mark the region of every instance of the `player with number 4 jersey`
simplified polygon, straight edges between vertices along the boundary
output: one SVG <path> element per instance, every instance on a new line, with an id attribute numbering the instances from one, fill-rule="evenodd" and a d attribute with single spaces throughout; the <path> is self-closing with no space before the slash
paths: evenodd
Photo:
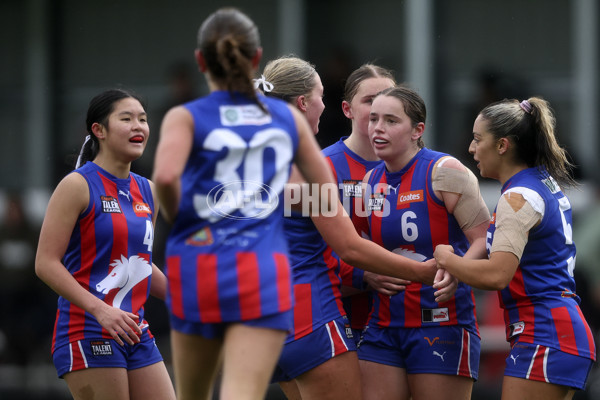
<path id="1" fill-rule="evenodd" d="M 59 295 L 52 347 L 53 361 L 59 376 L 65 380 L 74 398 L 79 399 L 91 393 L 97 398 L 121 400 L 135 398 L 174 400 L 175 394 L 171 380 L 144 315 L 144 306 L 150 294 L 164 300 L 166 293 L 166 277 L 152 261 L 154 226 L 158 212 L 158 205 L 154 197 L 154 185 L 149 180 L 130 171 L 131 163 L 143 154 L 150 133 L 146 113 L 140 98 L 122 89 L 110 89 L 99 94 L 90 101 L 86 121 L 88 135 L 83 145 L 74 171 L 63 178 L 53 193 L 42 225 L 35 266 L 37 275 Z"/>

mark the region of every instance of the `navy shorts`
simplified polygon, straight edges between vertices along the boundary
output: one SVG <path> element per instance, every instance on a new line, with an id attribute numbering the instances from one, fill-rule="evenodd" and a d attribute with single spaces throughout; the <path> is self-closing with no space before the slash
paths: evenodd
<path id="1" fill-rule="evenodd" d="M 534 344 L 519 342 L 517 341 L 512 347 L 511 351 L 506 360 L 505 375 L 514 377 L 566 386 L 582 390 L 584 389 L 593 363 L 591 359 L 566 353 L 556 349 Z"/>
<path id="2" fill-rule="evenodd" d="M 383 328 L 376 326 L 368 326 L 365 330 L 358 348 L 359 359 L 397 367 L 405 369 L 408 374 L 430 373 L 435 374 L 464 376 L 477 379 L 478 375 L 480 352 L 480 338 L 475 334 L 460 326 L 441 326 L 421 328 Z"/>
<path id="3" fill-rule="evenodd" d="M 114 339 L 98 338 L 87 338 L 64 345 L 56 349 L 53 354 L 53 361 L 59 377 L 62 378 L 65 373 L 90 368 L 123 368 L 130 370 L 141 368 L 162 361 L 163 359 L 155 343 L 154 339 L 146 328 L 142 334 L 140 342 L 132 345 L 126 343 L 122 346 L 117 343 Z"/>
<path id="4" fill-rule="evenodd" d="M 179 318 L 171 314 L 170 318 L 171 328 L 176 331 L 186 334 L 198 335 L 208 339 L 214 339 L 223 337 L 227 326 L 234 322 L 212 323 L 204 323 L 197 321 L 190 321 Z M 235 321 L 235 323 L 239 323 L 250 326 L 274 329 L 288 332 L 291 328 L 292 324 L 292 310 L 284 312 L 246 321 Z"/>
<path id="5" fill-rule="evenodd" d="M 285 344 L 273 376 L 272 382 L 289 381 L 310 370 L 322 364 L 332 358 L 348 351 L 356 351 L 356 346 L 348 320 L 346 316 L 342 316 L 325 324 L 306 335 L 300 338 Z"/>

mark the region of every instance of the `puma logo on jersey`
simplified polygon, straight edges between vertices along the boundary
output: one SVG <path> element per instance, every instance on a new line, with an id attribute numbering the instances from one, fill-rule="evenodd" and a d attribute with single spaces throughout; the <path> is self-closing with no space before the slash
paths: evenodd
<path id="1" fill-rule="evenodd" d="M 119 203 L 117 199 L 111 196 L 100 196 L 100 197 L 102 204 L 102 212 L 107 213 L 122 213 Z"/>
<path id="2" fill-rule="evenodd" d="M 444 355 L 447 353 L 445 352 L 441 354 L 439 352 L 435 351 L 433 351 L 433 355 L 440 357 L 441 361 L 444 362 Z"/>
<path id="3" fill-rule="evenodd" d="M 126 194 L 123 190 L 119 190 L 118 194 L 121 195 L 122 195 L 128 199 L 130 201 L 131 201 L 130 197 L 130 193 L 129 190 Z"/>
<path id="4" fill-rule="evenodd" d="M 510 358 L 511 359 L 512 359 L 515 366 L 516 364 L 517 359 L 519 356 L 518 354 L 515 358 L 511 353 Z"/>

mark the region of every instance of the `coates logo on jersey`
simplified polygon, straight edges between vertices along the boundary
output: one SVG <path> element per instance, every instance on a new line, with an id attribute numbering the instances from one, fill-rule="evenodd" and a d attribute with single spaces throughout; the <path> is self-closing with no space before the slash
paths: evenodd
<path id="1" fill-rule="evenodd" d="M 206 197 L 206 203 L 213 215 L 208 219 L 217 220 L 223 218 L 239 220 L 252 219 L 263 219 L 269 216 L 277 207 L 279 203 L 279 198 L 278 193 L 269 186 L 260 182 L 244 180 L 238 180 L 220 184 L 209 191 Z"/>
<path id="2" fill-rule="evenodd" d="M 408 207 L 411 203 L 416 202 L 424 201 L 423 190 L 417 190 L 415 191 L 411 191 L 398 194 L 397 203 L 397 209 L 404 208 Z"/>
<path id="3" fill-rule="evenodd" d="M 150 208 L 147 203 L 139 202 L 134 202 L 132 206 L 135 213 L 138 217 L 146 217 L 147 215 L 152 213 Z"/>

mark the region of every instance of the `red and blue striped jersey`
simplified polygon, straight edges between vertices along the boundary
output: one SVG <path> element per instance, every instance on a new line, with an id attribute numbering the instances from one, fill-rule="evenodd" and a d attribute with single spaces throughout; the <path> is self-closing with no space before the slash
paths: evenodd
<path id="1" fill-rule="evenodd" d="M 219 323 L 254 319 L 290 310 L 292 306 L 291 275 L 288 259 L 288 247 L 283 232 L 283 202 L 280 196 L 289 177 L 291 166 L 298 144 L 298 135 L 294 118 L 286 103 L 278 99 L 258 96 L 270 113 L 264 113 L 257 104 L 240 94 L 218 91 L 185 104 L 194 121 L 194 137 L 191 151 L 181 179 L 181 198 L 177 215 L 167 241 L 166 251 L 168 287 L 167 304 L 171 313 L 181 319 L 206 323 Z"/>
<path id="2" fill-rule="evenodd" d="M 301 338 L 321 326 L 346 314 L 341 301 L 340 280 L 336 272 L 337 260 L 332 254 L 331 248 L 326 244 L 310 218 L 301 216 L 299 212 L 292 212 L 291 216 L 284 219 L 285 234 L 289 245 L 293 284 L 294 303 L 293 316 L 293 329 L 288 337 L 287 342 Z"/>
<path id="3" fill-rule="evenodd" d="M 432 170 L 436 162 L 442 157 L 448 155 L 423 148 L 400 172 L 388 173 L 384 164 L 373 169 L 368 182 L 372 192 L 366 194 L 368 201 L 370 235 L 373 241 L 391 251 L 419 261 L 424 261 L 433 257 L 433 252 L 438 244 L 451 244 L 456 254 L 463 255 L 468 248 L 469 243 L 453 215 L 449 214 L 444 204 L 434 193 L 432 186 Z M 472 332 L 478 334 L 476 322 L 474 298 L 471 287 L 461 282 L 453 298 L 443 303 L 436 303 L 434 297 L 435 290 L 430 286 L 413 281 L 404 291 L 390 297 L 379 293 L 375 295 L 369 323 L 384 327 L 407 328 L 442 325 L 461 325 Z"/>
<path id="4" fill-rule="evenodd" d="M 572 212 L 570 203 L 554 179 L 544 169 L 530 168 L 519 172 L 510 178 L 502 187 L 502 195 L 509 192 L 520 193 L 542 216 L 541 222 L 529 231 L 528 239 L 515 275 L 507 287 L 499 292 L 500 305 L 504 310 L 507 339 L 536 344 L 554 348 L 570 354 L 596 359 L 595 345 L 592 333 L 579 307 L 580 299 L 575 292 L 575 282 L 573 276 L 575 264 L 576 249 L 572 237 Z M 496 213 L 495 211 L 488 232 L 488 249 L 491 249 L 495 230 Z"/>
<path id="5" fill-rule="evenodd" d="M 78 218 L 62 262 L 80 285 L 108 304 L 121 309 L 138 315 L 140 326 L 147 326 L 144 316 L 144 305 L 149 295 L 152 266 L 153 224 L 154 204 L 151 188 L 147 179 L 133 173 L 126 179 L 119 179 L 92 162 L 88 162 L 74 172 L 82 175 L 88 183 L 90 200 L 87 208 Z M 97 321 L 93 316 L 64 298 L 59 297 L 52 349 L 74 341 L 92 337 L 112 337 Z"/>
<path id="6" fill-rule="evenodd" d="M 348 148 L 343 141 L 348 137 L 342 137 L 339 141 L 321 151 L 331 167 L 338 184 L 340 199 L 352 221 L 358 233 L 363 237 L 368 237 L 369 230 L 366 215 L 366 210 L 363 204 L 362 187 L 362 181 L 367 171 L 382 163 L 381 161 L 367 161 Z M 366 325 L 371 304 L 371 292 L 364 292 L 343 298 L 343 304 L 353 329 L 362 329 Z M 351 266 L 339 259 L 339 274 L 343 285 L 362 289 L 364 285 L 363 280 L 363 270 Z"/>

